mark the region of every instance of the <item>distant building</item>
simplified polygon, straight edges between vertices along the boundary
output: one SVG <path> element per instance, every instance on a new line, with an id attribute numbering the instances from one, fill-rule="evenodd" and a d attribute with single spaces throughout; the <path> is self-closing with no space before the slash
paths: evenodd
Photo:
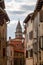
<path id="1" fill-rule="evenodd" d="M 13 50 L 12 51 L 14 52 L 11 52 L 15 54 L 11 57 L 13 57 L 13 64 L 12 65 L 24 65 L 24 44 L 23 40 L 25 39 L 23 39 L 22 28 L 20 22 L 18 22 L 18 24 L 16 28 L 15 37 L 15 39 L 10 39 L 8 42 L 8 46 L 10 47 L 12 48 L 12 44 L 13 46 Z M 10 42 L 10 46 L 9 46 L 9 42 Z M 10 49 L 9 53 L 11 50 L 12 49 Z M 10 65 L 11 65 L 10 63 L 12 62 L 9 62 Z M 8 48 L 8 47 L 7 46 L 7 48 Z M 10 59 L 11 59 L 11 58 L 10 57 Z"/>
<path id="2" fill-rule="evenodd" d="M 4 11 L 5 7 L 4 0 L 0 0 L 0 65 L 7 65 L 7 61 L 6 52 L 6 47 L 7 35 L 7 26 L 6 22 L 10 21 L 9 20 L 9 18 L 5 10 Z"/>
<path id="3" fill-rule="evenodd" d="M 29 14 L 25 19 L 24 22 L 25 26 L 24 24 L 25 30 L 25 55 L 26 53 L 25 57 L 26 55 L 25 60 L 25 64 L 27 65 L 31 64 L 29 65 L 33 65 L 33 23 L 31 19 L 33 13 Z"/>

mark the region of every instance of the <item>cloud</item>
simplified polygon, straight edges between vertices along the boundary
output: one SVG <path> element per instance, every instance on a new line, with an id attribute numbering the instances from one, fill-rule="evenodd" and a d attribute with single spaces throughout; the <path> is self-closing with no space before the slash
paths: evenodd
<path id="1" fill-rule="evenodd" d="M 13 0 L 6 0 L 6 2 L 11 2 Z"/>
<path id="2" fill-rule="evenodd" d="M 6 10 L 9 9 L 7 10 L 16 11 L 14 10 L 18 11 L 16 10 L 21 10 L 22 5 L 35 5 L 36 1 L 34 0 L 13 0 L 9 1 L 11 0 L 6 1 L 8 0 L 5 1 L 6 9 Z M 18 2 L 17 3 L 17 1 L 18 1 Z M 19 3 L 19 1 L 20 1 L 20 2 Z"/>
<path id="3" fill-rule="evenodd" d="M 11 10 L 12 11 L 16 10 L 16 11 L 20 9 L 20 5 L 13 0 L 9 2 L 6 1 L 5 3 L 6 7 L 6 10 Z"/>
<path id="4" fill-rule="evenodd" d="M 19 19 L 23 21 L 25 17 L 25 15 L 26 13 L 22 14 L 21 13 L 18 14 L 18 13 L 13 13 L 12 11 L 10 12 L 10 11 L 7 12 L 10 19 L 10 22 L 14 20 L 14 22 L 19 20 Z M 12 13 L 11 12 L 12 12 Z"/>
<path id="5" fill-rule="evenodd" d="M 34 5 L 29 6 L 31 5 L 23 5 L 22 4 L 21 9 L 28 11 L 26 10 L 34 10 Z"/>
<path id="6" fill-rule="evenodd" d="M 21 0 L 14 0 L 17 2 L 24 2 Z"/>
<path id="7" fill-rule="evenodd" d="M 14 14 L 24 14 L 26 12 L 24 11 L 9 11 L 9 13 Z"/>
<path id="8" fill-rule="evenodd" d="M 27 2 L 25 3 L 29 2 L 28 3 L 32 2 L 32 3 L 37 1 L 35 0 L 14 0 L 17 2 Z"/>
<path id="9" fill-rule="evenodd" d="M 7 31 L 7 39 L 10 35 L 13 39 L 15 36 L 15 32 L 14 34 L 18 20 L 20 19 L 21 24 L 23 27 L 23 22 L 26 17 L 29 13 L 33 12 L 34 8 L 35 5 L 37 0 L 5 0 L 5 2 L 6 10 L 10 19 L 10 23 L 8 24 Z"/>

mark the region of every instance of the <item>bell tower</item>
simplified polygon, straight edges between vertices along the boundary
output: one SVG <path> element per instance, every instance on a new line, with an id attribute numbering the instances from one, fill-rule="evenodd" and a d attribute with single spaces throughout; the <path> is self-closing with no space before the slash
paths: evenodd
<path id="1" fill-rule="evenodd" d="M 20 22 L 19 20 L 16 28 L 15 37 L 18 39 L 22 39 L 22 28 Z"/>

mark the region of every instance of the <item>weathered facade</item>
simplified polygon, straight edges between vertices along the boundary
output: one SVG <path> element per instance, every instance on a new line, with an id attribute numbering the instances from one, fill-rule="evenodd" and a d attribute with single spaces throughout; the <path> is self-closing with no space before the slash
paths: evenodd
<path id="1" fill-rule="evenodd" d="M 33 65 L 43 65 L 43 0 L 39 0 L 37 1 L 36 7 L 31 18 L 31 20 L 33 24 L 33 42 L 32 42 L 32 46 L 33 46 Z M 30 28 L 29 28 L 28 20 L 29 20 L 29 17 L 28 17 L 25 19 L 25 22 L 27 24 L 25 28 L 26 29 L 26 31 L 25 31 L 25 35 L 27 35 L 28 38 L 28 35 L 26 34 L 28 32 L 29 33 L 30 30 L 31 30 L 31 23 L 30 23 Z M 28 48 L 28 43 L 27 43 L 29 41 L 29 38 L 26 39 L 26 37 L 25 37 L 25 42 L 26 44 L 25 44 L 25 48 L 26 50 L 29 50 L 26 48 L 26 45 L 27 45 Z M 29 64 L 32 60 L 31 61 L 27 61 L 27 64 L 26 65 Z M 27 28 L 29 29 L 29 31 L 27 31 Z M 27 51 L 27 55 L 29 55 Z M 31 44 L 31 41 L 30 44 Z M 27 21 L 27 22 L 26 21 Z M 31 36 L 30 36 L 31 37 Z M 28 40 L 27 40 L 28 39 Z M 26 41 L 27 41 L 27 42 Z M 30 48 L 30 47 L 29 48 Z M 26 53 L 26 52 L 25 52 Z"/>
<path id="2" fill-rule="evenodd" d="M 25 43 L 26 47 L 25 45 L 25 50 L 26 58 L 25 56 L 26 61 L 25 59 L 26 65 L 31 64 L 29 65 L 33 65 L 33 23 L 31 19 L 33 13 L 32 13 L 28 15 L 24 21 L 25 25 Z"/>
<path id="3" fill-rule="evenodd" d="M 7 43 L 7 65 L 14 65 L 14 46 L 15 45 L 11 44 L 11 40 L 9 38 L 9 41 Z"/>
<path id="4" fill-rule="evenodd" d="M 36 8 L 32 17 L 33 17 L 33 55 L 34 61 L 34 65 L 43 65 L 43 0 L 39 1 L 41 0 L 38 0 L 36 7 Z"/>
<path id="5" fill-rule="evenodd" d="M 0 0 L 0 65 L 6 65 L 7 63 L 6 51 L 6 47 L 7 35 L 7 26 L 6 22 L 9 21 L 8 15 L 7 14 L 5 10 L 3 9 L 5 9 L 4 0 Z"/>

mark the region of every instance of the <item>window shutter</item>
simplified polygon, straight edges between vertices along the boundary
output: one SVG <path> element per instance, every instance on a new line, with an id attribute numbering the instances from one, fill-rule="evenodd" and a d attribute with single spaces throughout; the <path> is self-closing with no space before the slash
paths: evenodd
<path id="1" fill-rule="evenodd" d="M 33 36 L 33 31 L 29 32 L 29 39 L 32 40 Z"/>
<path id="2" fill-rule="evenodd" d="M 5 48 L 3 48 L 3 58 L 5 55 Z"/>
<path id="3" fill-rule="evenodd" d="M 1 48 L 1 39 L 0 41 L 0 50 Z"/>
<path id="4" fill-rule="evenodd" d="M 28 51 L 26 49 L 26 58 L 28 58 Z"/>
<path id="5" fill-rule="evenodd" d="M 30 52 L 30 57 L 33 57 L 33 49 L 31 49 Z"/>

